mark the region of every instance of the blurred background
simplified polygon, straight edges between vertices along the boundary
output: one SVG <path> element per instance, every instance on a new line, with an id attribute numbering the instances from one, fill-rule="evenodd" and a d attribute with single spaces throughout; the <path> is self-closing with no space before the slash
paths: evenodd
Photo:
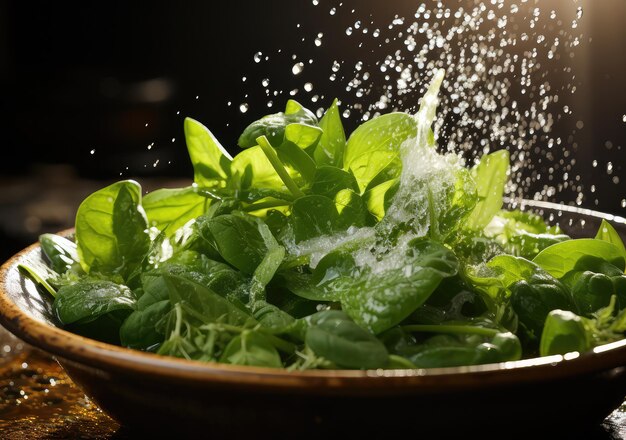
<path id="1" fill-rule="evenodd" d="M 146 189 L 187 184 L 192 174 L 184 143 L 182 119 L 188 115 L 205 123 L 231 152 L 236 153 L 236 139 L 246 125 L 264 114 L 280 111 L 290 96 L 313 108 L 329 106 L 334 96 L 344 99 L 349 76 L 331 80 L 335 60 L 367 61 L 379 46 L 374 38 L 365 39 L 361 21 L 370 26 L 368 38 L 375 28 L 384 33 L 401 16 L 420 22 L 415 14 L 422 3 L 408 0 L 378 1 L 285 0 L 212 2 L 199 0 L 179 2 L 32 2 L 0 0 L 0 244 L 0 256 L 3 260 L 36 239 L 39 234 L 71 227 L 77 206 L 85 196 L 109 182 L 123 178 L 137 178 Z M 576 181 L 583 182 L 583 198 L 565 190 L 550 199 L 622 215 L 626 214 L 626 155 L 626 75 L 626 2 L 622 0 L 583 1 L 565 0 L 488 1 L 439 1 L 439 7 L 491 8 L 511 14 L 519 8 L 541 8 L 541 35 L 566 41 L 562 30 L 573 31 L 582 36 L 570 54 L 555 62 L 549 74 L 550 83 L 568 93 L 557 106 L 567 105 L 564 118 L 555 118 L 551 136 L 563 141 L 551 148 L 569 151 L 565 157 L 575 158 Z M 359 123 L 359 112 L 353 111 L 345 120 L 348 133 Z M 542 188 L 540 180 L 525 187 L 530 197 Z M 516 33 L 518 24 L 509 22 L 502 31 Z M 395 28 L 393 34 L 402 46 L 405 36 Z M 379 99 L 373 94 L 359 98 L 363 101 Z M 518 73 L 511 74 L 510 82 L 519 81 Z M 549 21 L 553 12 L 564 19 Z M 362 40 L 350 34 L 359 28 Z M 525 96 L 519 96 L 518 106 L 523 108 Z M 296 73 L 298 62 L 304 66 L 302 73 Z M 396 40 L 387 37 L 390 49 Z M 404 108 L 418 104 L 404 101 Z M 438 2 L 425 2 L 426 9 Z"/>

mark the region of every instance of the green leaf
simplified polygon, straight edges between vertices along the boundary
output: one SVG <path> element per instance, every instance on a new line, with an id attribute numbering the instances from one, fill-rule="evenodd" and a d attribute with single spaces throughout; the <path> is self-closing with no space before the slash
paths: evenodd
<path id="1" fill-rule="evenodd" d="M 365 369 L 384 368 L 388 361 L 388 353 L 383 343 L 379 341 L 376 337 L 355 323 L 342 311 L 330 310 L 317 313 L 308 318 L 310 325 L 306 333 L 305 341 L 307 346 L 313 350 L 316 354 L 344 368 L 354 368 Z"/>
<path id="2" fill-rule="evenodd" d="M 194 170 L 194 181 L 197 185 L 210 187 L 218 185 L 218 182 L 227 178 L 229 174 L 228 165 L 233 159 L 227 151 L 207 128 L 199 122 L 193 119 L 186 117 L 184 123 L 184 127 L 185 137 L 189 154 Z"/>
<path id="3" fill-rule="evenodd" d="M 476 184 L 478 198 L 478 202 L 474 209 L 466 220 L 465 227 L 472 230 L 482 230 L 491 221 L 494 216 L 502 208 L 504 188 L 508 178 L 509 162 L 509 153 L 505 150 L 500 150 L 493 153 L 482 156 L 480 162 L 472 171 L 472 175 Z"/>
<path id="4" fill-rule="evenodd" d="M 551 311 L 547 316 L 541 337 L 540 346 L 540 356 L 547 356 L 559 354 L 563 355 L 570 352 L 576 352 L 583 353 L 589 350 L 592 346 L 588 333 L 581 318 L 573 312 L 555 309 Z"/>
<path id="5" fill-rule="evenodd" d="M 285 141 L 288 141 L 296 145 L 301 149 L 306 149 L 316 144 L 323 132 L 323 130 L 316 126 L 300 123 L 293 123 L 286 126 L 285 131 Z"/>
<path id="6" fill-rule="evenodd" d="M 252 283 L 250 291 L 252 302 L 265 299 L 264 289 L 270 282 L 283 261 L 285 254 L 285 250 L 282 246 L 275 244 L 268 248 L 268 250 L 263 259 L 254 271 Z"/>
<path id="7" fill-rule="evenodd" d="M 277 190 L 283 190 L 284 186 L 283 182 L 266 156 L 260 146 L 254 146 L 242 151 L 235 156 L 231 164 L 231 172 L 233 176 L 231 179 L 231 185 L 236 181 L 238 185 L 238 189 L 259 188 L 269 188 Z"/>
<path id="8" fill-rule="evenodd" d="M 219 322 L 236 326 L 241 326 L 255 322 L 253 318 L 245 311 L 199 282 L 195 279 L 194 275 L 176 267 L 163 268 L 162 273 L 169 290 L 171 304 L 181 303 L 187 305 L 184 309 L 192 322 L 203 324 Z"/>
<path id="9" fill-rule="evenodd" d="M 126 310 L 129 314 L 135 307 L 136 299 L 128 287 L 104 280 L 91 280 L 87 279 L 60 288 L 53 304 L 53 308 L 60 321 L 65 324 L 79 323 L 83 324 L 92 321 L 101 316 L 117 310 Z"/>
<path id="10" fill-rule="evenodd" d="M 123 346 L 131 348 L 145 350 L 163 341 L 164 335 L 157 331 L 157 326 L 161 321 L 171 310 L 171 304 L 169 300 L 164 300 L 153 303 L 142 309 L 132 312 L 124 322 L 120 328 L 120 341 Z"/>
<path id="11" fill-rule="evenodd" d="M 398 179 L 393 179 L 382 183 L 365 192 L 363 196 L 369 212 L 379 221 L 383 220 L 386 210 L 389 206 L 394 195 L 398 188 Z"/>
<path id="12" fill-rule="evenodd" d="M 141 200 L 141 187 L 135 181 L 120 181 L 102 189 L 88 196 L 79 206 L 76 218 L 76 238 L 78 253 L 82 267 L 88 274 L 92 271 L 108 274 L 120 273 L 123 277 L 127 275 L 140 263 L 149 249 L 150 241 L 146 216 L 140 204 Z"/>
<path id="13" fill-rule="evenodd" d="M 225 261 L 247 274 L 252 275 L 265 257 L 269 249 L 279 247 L 267 226 L 259 219 L 250 215 L 236 214 L 229 214 L 216 217 L 208 221 L 206 226 L 214 246 Z"/>
<path id="14" fill-rule="evenodd" d="M 321 195 L 332 199 L 340 191 L 346 189 L 357 191 L 359 190 L 357 183 L 353 175 L 341 169 L 331 166 L 322 166 L 316 169 L 315 176 L 311 185 L 311 192 L 316 195 Z"/>
<path id="15" fill-rule="evenodd" d="M 346 230 L 352 226 L 362 227 L 369 223 L 374 223 L 362 197 L 351 189 L 343 189 L 336 194 L 334 201 L 339 214 L 338 221 L 338 228 L 341 230 Z"/>
<path id="16" fill-rule="evenodd" d="M 351 170 L 357 180 L 361 192 L 365 189 L 371 181 L 395 159 L 399 156 L 402 143 L 409 138 L 416 136 L 416 122 L 411 116 L 405 113 L 390 113 L 370 120 L 359 126 L 352 134 L 347 143 L 344 155 L 344 169 Z"/>
<path id="17" fill-rule="evenodd" d="M 50 262 L 53 270 L 59 274 L 63 274 L 74 266 L 79 264 L 77 247 L 75 243 L 65 238 L 58 235 L 48 233 L 39 236 L 39 242 L 44 253 Z"/>
<path id="18" fill-rule="evenodd" d="M 614 265 L 623 271 L 625 267 L 626 260 L 620 248 L 611 242 L 595 239 L 577 239 L 561 242 L 550 246 L 539 253 L 533 260 L 533 261 L 555 277 L 559 278 L 565 275 L 569 271 L 574 269 L 579 259 L 586 256 L 591 256 L 600 258 Z"/>
<path id="19" fill-rule="evenodd" d="M 143 199 L 142 204 L 148 218 L 149 224 L 165 232 L 167 236 L 172 236 L 181 227 L 191 220 L 205 213 L 211 201 L 198 193 L 198 188 L 194 186 L 174 189 L 158 189 L 146 195 Z"/>
<path id="20" fill-rule="evenodd" d="M 277 149 L 279 158 L 293 167 L 303 177 L 305 181 L 310 182 L 313 180 L 316 172 L 316 165 L 312 158 L 302 149 L 298 145 L 286 139 Z"/>
<path id="21" fill-rule="evenodd" d="M 360 325 L 376 334 L 388 329 L 399 323 L 425 302 L 443 279 L 455 275 L 458 269 L 458 261 L 452 252 L 442 245 L 428 240 L 416 239 L 410 242 L 403 261 L 394 268 L 394 260 L 400 255 L 392 255 L 387 262 L 383 259 L 380 265 L 391 264 L 391 269 L 380 272 L 375 272 L 365 269 L 360 273 L 349 277 L 341 277 L 331 283 L 330 289 L 340 294 L 342 307 L 345 312 Z"/>
<path id="22" fill-rule="evenodd" d="M 319 125 L 323 132 L 315 149 L 314 154 L 314 158 L 318 166 L 323 165 L 331 165 L 335 167 L 342 167 L 343 155 L 346 144 L 346 138 L 337 103 L 337 99 L 335 99 L 332 104 L 325 113 L 320 121 Z"/>
<path id="23" fill-rule="evenodd" d="M 220 362 L 238 365 L 256 366 L 263 367 L 280 368 L 283 366 L 279 355 L 276 349 L 266 337 L 259 332 L 244 330 L 241 334 L 233 338 L 227 346 L 220 358 Z"/>
<path id="24" fill-rule="evenodd" d="M 327 197 L 316 195 L 310 195 L 298 199 L 294 202 L 292 210 L 292 218 L 294 229 L 296 242 L 298 242 L 324 235 L 329 235 L 337 230 L 339 216 L 334 202 Z"/>
<path id="25" fill-rule="evenodd" d="M 286 127 L 290 124 L 299 123 L 311 126 L 317 126 L 318 122 L 316 116 L 310 111 L 294 100 L 288 100 L 285 112 L 268 115 L 252 123 L 247 127 L 239 138 L 238 145 L 243 148 L 249 148 L 254 147 L 257 143 L 256 139 L 261 136 L 266 136 L 269 141 L 272 145 L 281 145 L 284 140 Z"/>
<path id="26" fill-rule="evenodd" d="M 626 259 L 626 247 L 619 234 L 611 224 L 607 221 L 603 219 L 599 229 L 595 237 L 596 239 L 605 241 L 614 244 L 620 251 L 623 257 Z"/>

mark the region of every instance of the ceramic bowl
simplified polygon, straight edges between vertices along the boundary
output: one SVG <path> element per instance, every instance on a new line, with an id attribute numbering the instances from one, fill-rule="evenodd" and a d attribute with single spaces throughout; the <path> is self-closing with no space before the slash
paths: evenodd
<path id="1" fill-rule="evenodd" d="M 626 340 L 597 347 L 590 353 L 555 356 L 471 367 L 406 370 L 334 371 L 285 372 L 281 370 L 199 362 L 160 356 L 111 345 L 82 337 L 59 328 L 51 310 L 51 299 L 18 271 L 18 263 L 43 264 L 41 248 L 35 243 L 8 260 L 0 270 L 0 323 L 21 339 L 53 355 L 85 393 L 107 413 L 125 426 L 155 432 L 202 433 L 202 437 L 251 434 L 294 437 L 345 433 L 375 435 L 408 430 L 418 433 L 500 433 L 509 438 L 516 433 L 598 423 L 623 402 L 626 392 Z M 542 215 L 574 237 L 594 236 L 602 217 L 609 220 L 626 237 L 626 219 L 603 213 L 543 202 L 522 201 L 517 204 Z"/>

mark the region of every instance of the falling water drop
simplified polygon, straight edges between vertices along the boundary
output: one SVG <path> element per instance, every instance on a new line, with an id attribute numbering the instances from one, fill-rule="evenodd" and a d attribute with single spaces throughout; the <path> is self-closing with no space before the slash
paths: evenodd
<path id="1" fill-rule="evenodd" d="M 239 109 L 241 113 L 246 113 L 248 111 L 249 107 L 250 106 L 246 103 L 242 103 L 241 105 L 240 103 Z"/>
<path id="2" fill-rule="evenodd" d="M 298 75 L 302 72 L 304 68 L 304 64 L 302 62 L 298 62 L 292 66 L 292 71 L 293 75 Z"/>

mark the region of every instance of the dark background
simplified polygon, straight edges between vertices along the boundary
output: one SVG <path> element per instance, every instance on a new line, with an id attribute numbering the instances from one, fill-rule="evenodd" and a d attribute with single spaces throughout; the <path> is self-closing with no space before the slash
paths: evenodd
<path id="1" fill-rule="evenodd" d="M 420 2 L 408 1 L 345 0 L 336 16 L 331 17 L 328 10 L 339 1 L 323 0 L 315 8 L 310 0 L 138 2 L 33 2 L 0 0 L 0 238 L 0 256 L 4 259 L 35 239 L 39 233 L 71 227 L 78 202 L 105 182 L 121 178 L 138 178 L 147 189 L 192 176 L 184 145 L 182 119 L 189 115 L 205 123 L 232 153 L 239 133 L 253 118 L 282 109 L 287 94 L 277 97 L 271 112 L 266 106 L 267 96 L 249 91 L 265 77 L 283 83 L 285 92 L 303 83 L 291 75 L 289 53 L 303 53 L 302 35 L 317 62 L 304 70 L 308 80 L 324 90 L 323 107 L 331 103 L 328 97 L 342 96 L 342 85 L 327 82 L 329 66 L 335 58 L 367 58 L 367 52 L 336 37 L 355 21 L 351 6 L 380 23 L 388 23 L 396 14 L 411 17 Z M 571 126 L 554 127 L 563 130 L 564 149 L 576 142 L 581 176 L 586 182 L 595 182 L 595 191 L 584 199 L 583 206 L 624 215 L 622 201 L 626 196 L 625 158 L 622 146 L 626 147 L 626 89 L 624 79 L 626 64 L 626 4 L 623 0 L 583 1 L 554 1 L 538 3 L 543 9 L 585 7 L 580 30 L 590 38 L 572 62 L 578 89 L 573 99 L 585 128 L 571 138 Z M 324 32 L 324 45 L 315 49 L 310 39 L 318 32 Z M 255 64 L 252 57 L 258 51 L 271 55 L 268 62 Z M 238 110 L 243 101 L 250 105 L 246 115 Z M 614 174 L 607 175 L 605 164 L 611 160 Z M 355 126 L 355 118 L 346 121 L 348 132 Z M 589 166 L 594 159 L 600 163 L 599 167 Z M 453 8 L 460 2 L 449 2 Z"/>

